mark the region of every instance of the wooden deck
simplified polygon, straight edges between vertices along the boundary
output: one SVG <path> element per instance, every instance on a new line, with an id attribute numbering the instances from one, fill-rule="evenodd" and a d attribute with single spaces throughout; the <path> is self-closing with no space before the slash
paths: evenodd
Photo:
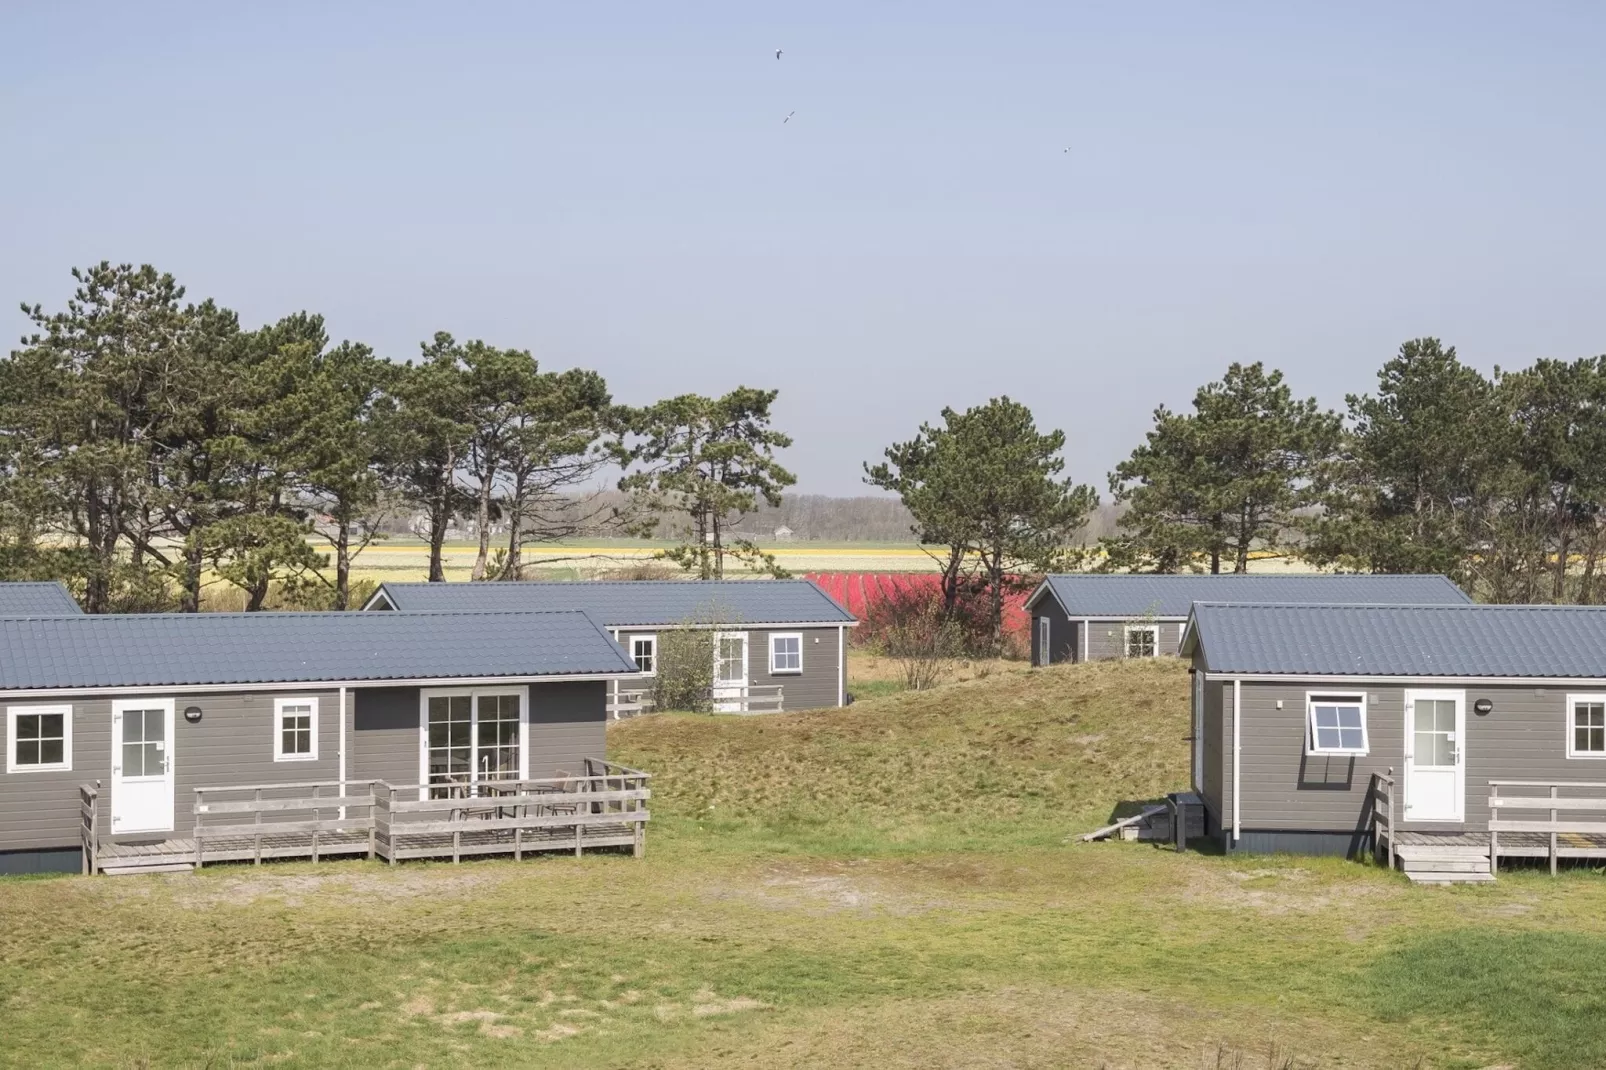
<path id="1" fill-rule="evenodd" d="M 1438 833 L 1433 832 L 1402 831 L 1397 834 L 1397 847 L 1417 846 L 1424 847 L 1462 846 L 1481 850 L 1486 859 L 1490 844 L 1490 835 L 1486 832 Z M 1505 858 L 1548 858 L 1551 851 L 1549 834 L 1537 832 L 1507 832 L 1499 835 L 1497 846 L 1499 856 Z M 1606 859 L 1606 835 L 1594 833 L 1557 832 L 1557 855 L 1563 858 Z"/>
<path id="2" fill-rule="evenodd" d="M 465 857 L 560 852 L 582 855 L 587 849 L 628 848 L 638 857 L 644 854 L 649 774 L 591 758 L 583 775 L 534 780 L 440 786 L 394 785 L 379 781 L 350 784 L 315 783 L 197 788 L 193 835 L 108 838 L 99 834 L 99 788 L 82 785 L 85 872 L 115 874 L 193 869 L 209 864 L 359 856 L 395 864 L 410 859 L 461 859 Z"/>

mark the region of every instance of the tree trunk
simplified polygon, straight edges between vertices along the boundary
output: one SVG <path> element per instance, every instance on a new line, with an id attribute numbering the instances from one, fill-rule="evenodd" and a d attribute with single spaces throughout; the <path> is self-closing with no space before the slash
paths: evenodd
<path id="1" fill-rule="evenodd" d="M 704 565 L 701 578 L 705 580 L 712 579 L 723 580 L 723 552 L 721 523 L 719 515 L 711 515 L 708 529 L 712 535 L 712 543 L 708 553 L 703 557 Z"/>
<path id="2" fill-rule="evenodd" d="M 490 508 L 493 486 L 488 470 L 478 490 L 478 508 L 477 517 L 478 551 L 471 575 L 471 580 L 480 581 L 484 579 L 489 556 L 490 538 Z"/>
<path id="3" fill-rule="evenodd" d="M 201 581 L 204 560 L 199 532 L 191 532 L 185 543 L 184 551 L 180 601 L 180 611 L 188 613 L 199 612 Z"/>
<path id="4" fill-rule="evenodd" d="M 1557 552 L 1553 571 L 1552 594 L 1552 603 L 1562 604 L 1565 596 L 1565 578 L 1571 545 L 1572 526 L 1567 520 L 1565 510 L 1558 504 L 1556 519 L 1557 534 Z"/>
<path id="5" fill-rule="evenodd" d="M 1001 559 L 996 557 L 989 567 L 990 586 L 989 607 L 991 649 L 996 657 L 1002 654 L 1002 635 L 1003 589 L 1004 578 Z"/>
<path id="6" fill-rule="evenodd" d="M 515 487 L 509 506 L 509 535 L 506 560 L 500 578 L 506 580 L 519 580 L 522 570 L 522 542 L 523 490 Z"/>
<path id="7" fill-rule="evenodd" d="M 342 611 L 350 609 L 349 599 L 350 593 L 350 535 L 351 523 L 343 508 L 338 519 L 335 545 L 336 571 L 335 610 Z"/>
<path id="8" fill-rule="evenodd" d="M 428 582 L 444 582 L 442 554 L 448 516 L 443 506 L 431 510 L 430 523 L 429 569 Z"/>

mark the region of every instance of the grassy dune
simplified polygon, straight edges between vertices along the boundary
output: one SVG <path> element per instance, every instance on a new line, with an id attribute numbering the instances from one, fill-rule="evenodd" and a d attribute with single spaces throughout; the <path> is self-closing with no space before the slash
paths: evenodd
<path id="1" fill-rule="evenodd" d="M 996 672 L 924 695 L 881 697 L 846 710 L 763 718 L 655 717 L 614 727 L 613 753 L 658 772 L 648 856 L 381 867 L 360 863 L 217 868 L 197 876 L 0 881 L 0 1065 L 226 1066 L 877 1067 L 1590 1067 L 1606 1065 L 1606 883 L 1594 872 L 1504 874 L 1493 887 L 1424 890 L 1372 867 L 1329 860 L 1228 858 L 1129 844 L 1080 845 L 1073 835 L 1103 820 L 1116 800 L 1147 797 L 1185 781 L 1186 671 L 1173 663 Z"/>

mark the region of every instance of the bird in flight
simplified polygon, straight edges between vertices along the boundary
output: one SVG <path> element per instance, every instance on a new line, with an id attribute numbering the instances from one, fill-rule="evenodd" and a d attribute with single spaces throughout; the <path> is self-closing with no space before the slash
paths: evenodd
<path id="1" fill-rule="evenodd" d="M 775 57 L 778 61 L 782 58 L 783 51 L 782 49 L 775 49 Z"/>
<path id="2" fill-rule="evenodd" d="M 790 118 L 792 118 L 795 114 L 795 110 L 789 113 L 783 120 L 783 125 L 789 122 Z"/>

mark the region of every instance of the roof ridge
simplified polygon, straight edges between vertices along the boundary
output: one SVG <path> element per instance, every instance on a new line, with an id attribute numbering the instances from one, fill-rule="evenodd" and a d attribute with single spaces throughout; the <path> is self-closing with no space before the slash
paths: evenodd
<path id="1" fill-rule="evenodd" d="M 1217 607 L 1249 609 L 1289 609 L 1400 610 L 1441 610 L 1464 611 L 1473 610 L 1498 611 L 1606 611 L 1606 605 L 1552 604 L 1538 603 L 1346 603 L 1322 602 L 1247 602 L 1195 600 L 1195 607 Z"/>

